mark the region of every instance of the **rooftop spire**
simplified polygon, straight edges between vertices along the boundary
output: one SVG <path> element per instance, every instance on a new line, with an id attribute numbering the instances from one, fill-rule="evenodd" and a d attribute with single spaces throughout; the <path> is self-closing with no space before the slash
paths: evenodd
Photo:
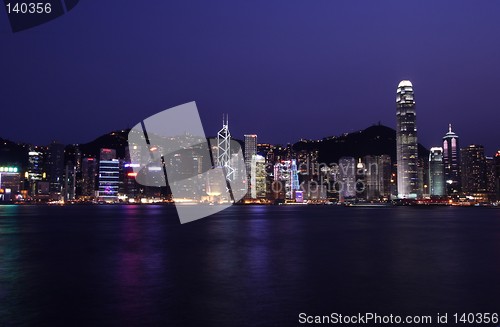
<path id="1" fill-rule="evenodd" d="M 228 124 L 228 114 L 223 114 L 223 126 L 227 126 Z"/>
<path id="2" fill-rule="evenodd" d="M 452 125 L 450 122 L 449 127 L 449 133 L 453 132 L 452 131 Z"/>

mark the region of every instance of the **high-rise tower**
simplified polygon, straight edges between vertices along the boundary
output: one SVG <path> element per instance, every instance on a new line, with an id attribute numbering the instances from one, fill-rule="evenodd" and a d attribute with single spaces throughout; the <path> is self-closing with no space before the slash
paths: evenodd
<path id="1" fill-rule="evenodd" d="M 118 191 L 120 182 L 119 177 L 119 161 L 116 157 L 116 150 L 103 148 L 100 152 L 99 171 L 99 179 L 98 177 L 99 184 L 98 193 L 100 201 L 111 202 L 116 202 L 118 199 Z"/>
<path id="2" fill-rule="evenodd" d="M 475 145 L 473 144 L 461 149 L 461 173 L 462 191 L 467 195 L 472 195 L 476 193 L 485 193 L 487 190 L 486 167 L 486 159 L 483 145 Z"/>
<path id="3" fill-rule="evenodd" d="M 247 169 L 247 173 L 249 173 L 251 169 L 250 168 L 251 163 L 253 154 L 254 155 L 256 155 L 257 149 L 257 135 L 253 134 L 245 134 L 244 137 L 245 155 L 244 153 L 246 167 Z"/>
<path id="4" fill-rule="evenodd" d="M 255 156 L 257 151 L 257 135 L 253 134 L 244 134 L 244 142 L 245 150 L 244 154 L 246 170 L 247 174 L 247 178 L 250 183 L 248 183 L 248 189 L 247 196 L 251 196 L 251 190 L 256 186 L 251 184 L 254 180 L 255 176 L 252 176 L 252 169 L 251 164 L 253 156 Z"/>
<path id="5" fill-rule="evenodd" d="M 48 179 L 50 183 L 50 192 L 54 194 L 61 194 L 63 185 L 64 175 L 64 159 L 65 145 L 61 144 L 54 141 L 48 146 L 48 151 L 45 163 L 47 171 Z"/>
<path id="6" fill-rule="evenodd" d="M 494 160 L 496 176 L 496 193 L 497 201 L 500 201 L 500 149 L 495 155 Z"/>
<path id="7" fill-rule="evenodd" d="M 418 158 L 418 147 L 416 121 L 414 94 L 412 83 L 408 80 L 404 80 L 399 83 L 397 90 L 397 95 L 396 99 L 397 109 L 396 113 L 397 117 L 396 139 L 397 147 L 397 164 L 398 194 L 398 198 L 416 198 L 417 196 L 419 187 L 417 166 Z"/>
<path id="8" fill-rule="evenodd" d="M 223 116 L 223 125 L 222 129 L 218 132 L 217 141 L 217 159 L 215 163 L 217 167 L 223 167 L 225 172 L 226 178 L 227 181 L 231 181 L 234 179 L 235 171 L 231 164 L 231 135 L 229 131 L 228 124 L 228 116 Z"/>
<path id="9" fill-rule="evenodd" d="M 439 147 L 433 147 L 430 149 L 429 160 L 429 194 L 432 196 L 441 196 L 445 195 L 445 182 L 443 172 L 443 148 Z"/>
<path id="10" fill-rule="evenodd" d="M 443 138 L 443 154 L 444 174 L 447 190 L 448 195 L 458 194 L 460 190 L 461 183 L 460 170 L 460 156 L 459 139 L 458 135 L 453 132 L 451 124 L 450 123 L 448 132 Z"/>

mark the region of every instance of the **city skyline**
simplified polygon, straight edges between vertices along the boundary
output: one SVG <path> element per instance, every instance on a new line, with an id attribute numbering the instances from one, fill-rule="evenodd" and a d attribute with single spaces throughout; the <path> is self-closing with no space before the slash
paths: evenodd
<path id="1" fill-rule="evenodd" d="M 120 3 L 120 13 L 116 15 L 115 2 L 102 3 L 82 2 L 64 17 L 24 32 L 12 34 L 5 18 L 0 25 L 0 35 L 3 44 L 0 106 L 6 113 L 1 137 L 22 142 L 48 144 L 54 138 L 66 144 L 88 142 L 96 135 L 129 127 L 144 117 L 172 106 L 196 100 L 206 130 L 218 130 L 221 112 L 228 113 L 230 118 L 245 114 L 246 120 L 232 122 L 234 135 L 256 133 L 262 141 L 283 144 L 303 138 L 312 139 L 349 132 L 380 122 L 393 128 L 393 90 L 398 81 L 409 78 L 418 88 L 419 128 L 428 132 L 420 134 L 420 141 L 428 148 L 438 144 L 444 126 L 451 123 L 459 134 L 463 145 L 480 142 L 489 154 L 496 150 L 500 132 L 495 125 L 496 108 L 488 101 L 495 92 L 500 66 L 497 61 L 500 44 L 491 41 L 491 35 L 500 30 L 495 14 L 500 8 L 500 3 L 473 4 L 460 1 L 446 1 L 430 4 L 412 3 L 404 16 L 400 15 L 401 5 L 388 1 L 356 3 L 316 2 L 282 4 L 260 1 L 252 3 L 222 1 L 217 4 L 203 3 L 156 3 L 148 19 L 133 5 Z M 400 56 L 402 43 L 411 45 L 411 50 Z M 405 29 L 405 39 L 401 39 L 401 28 Z M 113 12 L 113 25 L 108 23 Z"/>
<path id="2" fill-rule="evenodd" d="M 0 268 L 0 326 L 211 326 L 396 325 L 499 325 L 500 144 L 499 107 L 493 97 L 500 92 L 500 18 L 500 1 L 443 0 L 435 1 L 359 0 L 262 0 L 116 1 L 51 0 L 42 2 L 5 0 L 0 11 Z"/>
<path id="3" fill-rule="evenodd" d="M 277 201 L 291 201 L 302 204 L 305 200 L 315 203 L 328 201 L 336 194 L 340 203 L 362 200 L 367 201 L 386 201 L 397 199 L 435 201 L 440 204 L 467 198 L 476 201 L 493 203 L 498 198 L 499 188 L 500 150 L 490 157 L 485 153 L 483 146 L 474 144 L 458 149 L 458 135 L 452 131 L 451 124 L 443 139 L 443 147 L 418 148 L 416 133 L 416 114 L 413 84 L 406 79 L 398 84 L 396 99 L 396 115 L 397 129 L 392 137 L 385 134 L 386 140 L 392 140 L 394 149 L 387 148 L 387 142 L 382 154 L 373 147 L 365 147 L 359 155 L 354 155 L 355 148 L 370 140 L 377 139 L 389 128 L 378 125 L 376 134 L 350 148 L 337 161 L 326 165 L 318 160 L 322 153 L 313 140 L 311 148 L 258 144 L 256 134 L 244 134 L 244 153 L 232 151 L 229 121 L 224 114 L 216 144 L 210 140 L 212 155 L 202 154 L 199 148 L 184 148 L 188 152 L 167 157 L 169 169 L 182 169 L 178 172 L 188 180 L 192 174 L 199 175 L 204 166 L 225 169 L 226 181 L 233 181 L 246 165 L 247 174 L 237 190 L 246 194 L 245 203 Z M 128 144 L 119 145 L 116 149 L 100 147 L 98 155 L 84 152 L 76 144 L 67 148 L 62 144 L 53 142 L 44 149 L 34 146 L 22 146 L 29 162 L 20 166 L 4 166 L 0 168 L 0 178 L 5 177 L 0 191 L 3 199 L 14 199 L 8 194 L 15 194 L 16 200 L 38 201 L 51 199 L 59 201 L 101 201 L 115 203 L 119 201 L 170 200 L 179 198 L 165 189 L 161 191 L 158 186 L 169 186 L 161 183 L 167 176 L 158 179 L 156 174 L 163 169 L 156 164 L 150 165 L 150 151 L 168 152 L 160 138 L 153 144 L 143 144 L 132 136 L 136 133 L 132 129 L 128 133 Z M 201 182 L 198 195 L 193 198 L 187 196 L 180 201 L 229 201 L 218 191 L 221 187 Z M 199 140 L 199 136 L 186 134 L 177 136 L 165 134 L 166 139 L 181 146 L 189 144 L 191 138 Z M 143 184 L 138 178 L 143 165 L 147 172 L 156 172 L 148 178 L 156 182 Z M 186 195 L 194 193 L 175 182 L 176 188 Z M 217 159 L 212 163 L 205 161 L 208 157 Z M 140 153 L 148 155 L 137 161 Z M 455 166 L 459 167 L 458 175 L 454 174 Z M 445 175 L 448 188 L 445 193 Z M 461 181 L 455 185 L 454 180 Z"/>
<path id="4" fill-rule="evenodd" d="M 53 139 L 47 143 L 33 143 L 20 141 L 17 139 L 12 139 L 6 138 L 0 135 L 0 139 L 20 145 L 30 145 L 37 147 L 48 148 L 53 143 L 61 144 L 66 146 L 87 144 L 92 142 L 103 136 L 112 134 L 121 131 L 125 131 L 129 129 L 118 129 L 105 132 L 104 134 L 95 136 L 86 142 L 80 143 L 69 143 L 61 142 L 61 140 Z M 300 138 L 288 143 L 270 142 L 265 140 L 256 144 L 260 145 L 267 144 L 278 146 L 285 146 L 289 144 L 292 145 L 301 141 L 323 141 L 327 139 L 345 136 L 345 135 L 357 133 L 371 126 L 375 126 L 380 125 L 388 127 L 394 130 L 397 130 L 395 128 L 384 124 L 374 124 L 362 128 L 345 132 L 335 135 L 329 135 L 316 139 Z M 487 149 L 484 142 L 476 139 L 462 145 L 462 142 L 458 149 L 472 145 L 481 145 L 485 150 L 485 155 L 490 156 L 495 155 L 500 149 L 500 144 L 497 146 L 492 145 L 492 150 Z M 449 134 L 447 133 L 439 139 L 427 146 L 418 141 L 418 144 L 422 145 L 429 150 L 433 148 L 433 147 L 442 146 L 443 139 Z M 241 141 L 244 145 L 245 134 L 231 135 L 231 139 Z M 450 125 L 448 123 L 448 131 Z"/>

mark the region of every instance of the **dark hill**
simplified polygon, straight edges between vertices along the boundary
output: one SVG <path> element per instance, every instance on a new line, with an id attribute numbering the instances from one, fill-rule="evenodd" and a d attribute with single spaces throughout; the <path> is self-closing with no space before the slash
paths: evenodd
<path id="1" fill-rule="evenodd" d="M 316 149 L 319 153 L 319 162 L 331 163 L 338 162 L 339 158 L 343 156 L 350 156 L 358 158 L 368 155 L 379 155 L 386 154 L 390 155 L 393 162 L 396 162 L 396 131 L 389 127 L 381 125 L 375 125 L 356 132 L 348 133 L 338 136 L 325 138 L 319 141 L 302 141 L 295 143 L 293 147 L 295 151 L 306 150 L 310 151 Z M 423 146 L 419 143 L 419 158 L 427 158 L 430 152 Z"/>
<path id="2" fill-rule="evenodd" d="M 0 166 L 15 166 L 24 168 L 27 164 L 28 160 L 28 150 L 26 146 L 17 144 L 11 141 L 4 139 L 0 138 Z"/>
<path id="3" fill-rule="evenodd" d="M 125 149 L 127 145 L 127 141 L 129 129 L 125 130 L 116 131 L 103 135 L 92 141 L 84 144 L 80 144 L 79 147 L 84 157 L 92 156 L 93 157 L 99 158 L 100 150 L 102 148 L 106 148 L 115 149 L 117 152 L 117 158 L 125 158 Z"/>

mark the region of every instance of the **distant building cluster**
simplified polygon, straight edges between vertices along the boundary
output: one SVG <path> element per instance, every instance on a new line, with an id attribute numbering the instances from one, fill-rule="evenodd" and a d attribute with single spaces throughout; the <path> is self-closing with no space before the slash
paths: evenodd
<path id="1" fill-rule="evenodd" d="M 148 193 L 135 182 L 135 176 L 130 165 L 126 160 L 118 158 L 115 149 L 102 148 L 98 157 L 83 155 L 76 144 L 69 149 L 62 144 L 54 142 L 45 147 L 27 145 L 27 151 L 28 160 L 26 167 L 19 167 L 5 168 L 6 172 L 0 171 L 0 201 L 50 202 L 62 202 L 78 200 L 84 202 L 118 202 L 125 199 L 134 198 L 141 192 L 153 197 L 160 197 L 159 191 L 155 189 Z"/>
<path id="2" fill-rule="evenodd" d="M 396 98 L 397 108 L 397 127 L 396 131 L 397 145 L 397 156 L 396 160 L 398 187 L 398 198 L 403 199 L 434 199 L 444 198 L 454 202 L 458 201 L 465 202 L 497 202 L 500 198 L 500 150 L 492 157 L 485 156 L 484 146 L 473 144 L 460 149 L 459 136 L 452 129 L 451 123 L 442 140 L 442 146 L 431 147 L 428 160 L 424 158 L 418 158 L 418 148 L 415 104 L 413 86 L 410 81 L 404 80 L 398 85 Z"/>
<path id="3" fill-rule="evenodd" d="M 5 165 L 0 153 L 0 201 L 49 202 L 146 202 L 171 201 L 169 185 L 165 186 L 164 170 L 161 165 L 175 166 L 178 176 L 167 179 L 174 183 L 191 179 L 212 167 L 221 167 L 228 181 L 237 179 L 246 181 L 240 191 L 246 192 L 243 203 L 339 203 L 405 201 L 436 201 L 441 203 L 480 202 L 494 203 L 500 200 L 500 150 L 492 156 L 486 155 L 484 147 L 476 144 L 460 147 L 459 136 L 453 131 L 450 123 L 441 143 L 431 147 L 427 157 L 419 156 L 414 88 L 409 80 L 399 82 L 396 95 L 396 157 L 386 154 L 368 152 L 357 156 L 342 155 L 336 162 L 320 163 L 320 151 L 315 145 L 321 141 L 301 141 L 310 145 L 306 150 L 288 144 L 284 146 L 260 143 L 256 134 L 245 134 L 242 144 L 244 160 L 236 160 L 240 146 L 231 136 L 227 116 L 223 120 L 223 125 L 216 139 L 210 141 L 211 156 L 201 151 L 181 152 L 165 158 L 163 163 L 148 166 L 147 170 L 161 187 L 140 185 L 137 181 L 138 177 L 129 149 L 101 148 L 98 155 L 83 154 L 79 145 L 68 146 L 55 142 L 45 146 L 23 145 L 27 159 L 24 163 L 14 162 Z M 200 189 L 193 193 L 188 187 L 184 189 L 176 185 L 183 195 L 182 201 L 212 202 L 223 194 L 227 185 L 217 185 L 208 181 L 196 182 Z M 182 138 L 179 138 L 179 148 L 182 148 Z M 226 202 L 232 199 L 221 199 Z"/>

